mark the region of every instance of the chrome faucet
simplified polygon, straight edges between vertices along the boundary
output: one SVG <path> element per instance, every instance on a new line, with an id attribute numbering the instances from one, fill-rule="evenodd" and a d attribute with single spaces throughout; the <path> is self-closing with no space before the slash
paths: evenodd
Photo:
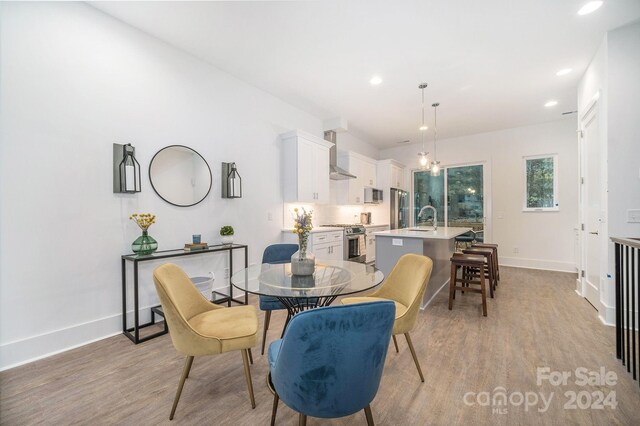
<path id="1" fill-rule="evenodd" d="M 433 211 L 433 224 L 434 230 L 437 230 L 437 211 L 434 207 L 430 205 L 425 205 L 427 206 L 422 207 L 418 214 L 418 219 L 426 209 L 432 209 Z"/>

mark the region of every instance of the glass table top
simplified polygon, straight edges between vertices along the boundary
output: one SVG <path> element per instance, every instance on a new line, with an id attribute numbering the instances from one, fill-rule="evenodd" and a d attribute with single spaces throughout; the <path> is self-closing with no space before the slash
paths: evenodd
<path id="1" fill-rule="evenodd" d="M 231 281 L 232 285 L 240 290 L 255 294 L 268 296 L 294 298 L 301 297 L 320 297 L 346 295 L 367 290 L 377 286 L 384 280 L 384 274 L 375 268 L 361 263 L 346 261 L 316 261 L 315 274 L 308 276 L 292 276 L 290 263 L 280 264 L 267 264 L 255 265 L 232 274 Z"/>

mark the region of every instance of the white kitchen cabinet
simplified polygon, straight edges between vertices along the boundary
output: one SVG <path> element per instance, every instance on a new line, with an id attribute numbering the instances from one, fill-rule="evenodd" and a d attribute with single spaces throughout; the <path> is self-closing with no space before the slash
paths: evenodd
<path id="1" fill-rule="evenodd" d="M 363 161 L 361 167 L 361 172 L 363 177 L 363 181 L 364 187 L 370 187 L 377 188 L 376 186 L 377 178 L 376 173 L 377 169 L 375 161 Z"/>
<path id="2" fill-rule="evenodd" d="M 392 164 L 390 166 L 391 183 L 391 187 L 399 189 L 404 189 L 404 169 L 403 169 Z"/>
<path id="3" fill-rule="evenodd" d="M 333 232 L 317 233 L 312 234 L 310 251 L 314 253 L 317 260 L 343 260 L 343 231 L 331 231 Z"/>
<path id="4" fill-rule="evenodd" d="M 339 152 L 337 160 L 339 166 L 357 177 L 356 178 L 340 181 L 337 199 L 338 204 L 347 205 L 353 205 L 364 204 L 364 187 L 376 187 L 377 181 L 377 161 L 372 159 L 350 151 L 346 152 Z"/>
<path id="5" fill-rule="evenodd" d="M 390 188 L 394 188 L 408 190 L 405 184 L 404 173 L 405 169 L 404 165 L 392 159 L 382 160 L 378 161 L 377 168 L 378 188 L 388 192 Z"/>
<path id="6" fill-rule="evenodd" d="M 376 249 L 375 245 L 376 239 L 374 233 L 377 232 L 388 230 L 390 226 L 384 225 L 385 226 L 367 227 L 365 236 L 366 240 L 366 262 L 369 263 L 375 261 L 375 257 Z"/>
<path id="7" fill-rule="evenodd" d="M 295 130 L 281 135 L 282 144 L 283 170 L 282 169 L 284 201 L 289 202 L 316 203 L 329 203 L 329 149 L 333 144 L 315 136 L 299 130 Z"/>
<path id="8" fill-rule="evenodd" d="M 315 255 L 317 260 L 343 260 L 343 231 L 333 231 L 321 232 L 317 231 L 310 234 L 308 243 L 307 250 Z M 283 242 L 298 244 L 298 237 L 290 231 L 284 231 Z"/>

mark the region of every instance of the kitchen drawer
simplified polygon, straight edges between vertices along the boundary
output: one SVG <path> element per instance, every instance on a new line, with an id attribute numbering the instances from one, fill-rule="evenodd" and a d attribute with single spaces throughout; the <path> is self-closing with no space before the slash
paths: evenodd
<path id="1" fill-rule="evenodd" d="M 312 234 L 313 240 L 313 245 L 316 246 L 320 244 L 334 242 L 332 243 L 338 242 L 342 243 L 343 233 L 342 231 L 334 231 L 328 232 L 318 233 Z"/>
<path id="2" fill-rule="evenodd" d="M 382 226 L 378 227 L 372 227 L 366 228 L 366 234 L 371 234 L 377 232 L 385 231 L 389 229 L 389 227 L 387 226 Z"/>

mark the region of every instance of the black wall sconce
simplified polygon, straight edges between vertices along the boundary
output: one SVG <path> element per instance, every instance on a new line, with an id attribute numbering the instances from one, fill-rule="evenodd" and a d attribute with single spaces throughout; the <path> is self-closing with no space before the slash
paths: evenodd
<path id="1" fill-rule="evenodd" d="M 235 162 L 229 163 L 222 162 L 222 198 L 242 198 L 242 179 L 240 175 L 237 170 Z"/>
<path id="2" fill-rule="evenodd" d="M 113 162 L 114 168 L 113 193 L 132 193 L 141 192 L 140 165 L 135 157 L 135 148 L 130 144 L 121 145 L 113 143 Z"/>

